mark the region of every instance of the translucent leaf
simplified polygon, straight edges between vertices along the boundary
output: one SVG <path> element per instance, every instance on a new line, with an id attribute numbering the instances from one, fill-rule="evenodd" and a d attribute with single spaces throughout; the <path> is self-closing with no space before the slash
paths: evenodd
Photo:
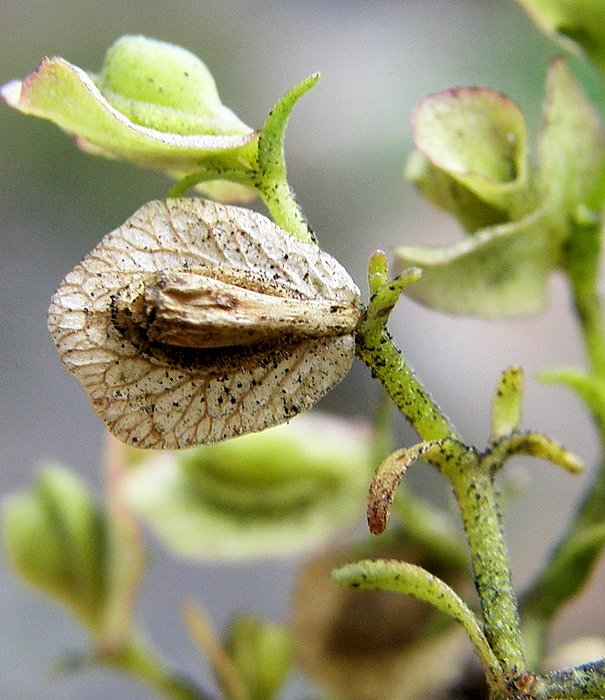
<path id="1" fill-rule="evenodd" d="M 64 280 L 50 302 L 48 326 L 64 365 L 80 380 L 96 411 L 115 437 L 133 446 L 158 449 L 173 449 L 208 444 L 278 424 L 311 407 L 346 376 L 354 360 L 354 333 L 359 317 L 359 291 L 341 264 L 314 245 L 302 243 L 258 213 L 198 199 L 171 199 L 148 203 L 102 241 Z"/>
<path id="2" fill-rule="evenodd" d="M 363 516 L 363 503 L 370 472 L 370 432 L 353 425 L 318 415 L 301 416 L 291 424 L 217 445 L 177 454 L 159 454 L 133 468 L 124 479 L 124 498 L 140 517 L 146 521 L 170 549 L 184 556 L 196 559 L 236 559 L 286 555 L 313 547 L 319 542 L 334 535 L 336 529 L 347 528 Z"/>

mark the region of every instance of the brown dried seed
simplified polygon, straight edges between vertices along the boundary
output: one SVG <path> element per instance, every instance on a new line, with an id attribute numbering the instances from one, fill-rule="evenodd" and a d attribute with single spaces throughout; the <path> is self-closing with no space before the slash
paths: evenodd
<path id="1" fill-rule="evenodd" d="M 339 263 L 318 248 L 298 241 L 266 218 L 249 210 L 196 199 L 180 199 L 147 203 L 122 226 L 108 235 L 63 281 L 50 302 L 48 326 L 62 361 L 84 386 L 98 414 L 117 438 L 134 446 L 159 449 L 181 448 L 214 442 L 279 424 L 313 405 L 346 376 L 354 356 L 354 331 L 359 319 L 359 290 Z"/>

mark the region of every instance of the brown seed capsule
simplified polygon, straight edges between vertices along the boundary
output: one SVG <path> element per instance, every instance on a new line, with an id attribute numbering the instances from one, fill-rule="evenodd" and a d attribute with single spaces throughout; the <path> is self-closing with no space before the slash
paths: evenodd
<path id="1" fill-rule="evenodd" d="M 62 361 L 84 386 L 99 416 L 118 439 L 138 447 L 168 449 L 211 443 L 276 425 L 309 408 L 346 376 L 354 356 L 354 332 L 360 316 L 358 288 L 338 262 L 315 246 L 298 241 L 264 217 L 249 210 L 193 198 L 148 203 L 106 238 L 66 277 L 52 299 L 47 323 Z"/>

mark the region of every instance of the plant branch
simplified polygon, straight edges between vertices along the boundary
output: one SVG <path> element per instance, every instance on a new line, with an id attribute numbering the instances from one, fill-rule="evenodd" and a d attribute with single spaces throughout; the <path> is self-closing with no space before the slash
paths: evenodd
<path id="1" fill-rule="evenodd" d="M 521 611 L 525 627 L 531 631 L 530 657 L 538 665 L 544 652 L 548 626 L 557 612 L 583 589 L 605 544 L 601 530 L 605 515 L 605 460 L 602 460 L 596 474 L 566 531 L 553 550 L 545 567 L 523 597 Z M 576 223 L 576 227 L 569 239 L 566 251 L 565 267 L 572 291 L 574 308 L 582 331 L 590 370 L 580 393 L 590 409 L 598 431 L 602 454 L 605 453 L 605 401 L 593 399 L 605 378 L 605 332 L 603 304 L 598 291 L 599 264 L 601 244 L 600 221 Z"/>
<path id="2" fill-rule="evenodd" d="M 96 659 L 105 665 L 109 666 L 126 673 L 138 679 L 170 700 L 212 700 L 211 696 L 199 688 L 186 677 L 176 674 L 166 667 L 162 661 L 144 644 L 138 640 L 120 650 L 107 655 L 101 655 Z"/>
<path id="3" fill-rule="evenodd" d="M 358 330 L 356 351 L 358 356 L 368 367 L 371 373 L 383 386 L 399 410 L 408 420 L 423 440 L 436 440 L 448 437 L 457 437 L 455 430 L 406 362 L 401 352 L 385 328 L 377 328 L 366 317 Z"/>
<path id="4" fill-rule="evenodd" d="M 512 584 L 508 558 L 502 532 L 492 473 L 469 453 L 466 464 L 461 460 L 444 471 L 451 480 L 462 516 L 470 550 L 475 584 L 483 614 L 486 636 L 507 677 L 512 680 L 527 673 L 520 630 L 516 598 Z"/>

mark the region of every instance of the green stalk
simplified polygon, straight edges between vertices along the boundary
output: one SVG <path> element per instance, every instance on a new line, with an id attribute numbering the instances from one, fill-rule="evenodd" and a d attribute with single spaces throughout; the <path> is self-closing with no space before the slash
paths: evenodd
<path id="1" fill-rule="evenodd" d="M 358 332 L 356 350 L 358 356 L 368 367 L 371 373 L 383 386 L 400 411 L 408 420 L 422 439 L 426 441 L 452 437 L 457 438 L 455 429 L 419 381 L 385 328 L 377 328 L 371 319 L 365 319 Z"/>
<path id="2" fill-rule="evenodd" d="M 98 659 L 101 663 L 133 676 L 170 700 L 211 700 L 211 696 L 200 689 L 191 681 L 185 677 L 174 673 L 146 646 L 138 640 L 118 651 L 102 655 Z"/>
<path id="3" fill-rule="evenodd" d="M 507 551 L 504 543 L 492 474 L 482 468 L 481 462 L 477 460 L 474 464 L 456 464 L 447 470 L 462 516 L 465 530 L 469 544 L 475 584 L 482 611 L 486 636 L 507 677 L 511 680 L 527 672 L 520 630 L 516 597 L 512 584 Z"/>
<path id="4" fill-rule="evenodd" d="M 507 553 L 502 534 L 492 475 L 481 463 L 478 455 L 469 448 L 468 459 L 458 460 L 449 467 L 441 469 L 451 480 L 460 508 L 470 549 L 475 582 L 483 614 L 486 636 L 507 677 L 513 679 L 525 672 L 526 666 L 520 632 L 517 603 L 512 585 Z M 418 380 L 388 333 L 376 319 L 376 314 L 367 314 L 358 331 L 357 354 L 366 364 L 374 377 L 380 381 L 393 401 L 410 422 L 423 440 L 438 440 L 448 437 L 457 438 L 454 428 Z"/>
<path id="5" fill-rule="evenodd" d="M 605 459 L 603 459 L 571 522 L 555 547 L 545 567 L 522 599 L 521 614 L 529 634 L 531 663 L 538 665 L 544 652 L 547 629 L 552 619 L 562 606 L 578 594 L 584 587 L 602 550 L 605 540 L 598 531 L 605 519 Z M 597 386 L 605 381 L 605 327 L 602 301 L 598 292 L 601 243 L 600 237 L 601 221 L 584 223 L 577 223 L 567 245 L 565 267 L 571 287 L 574 307 L 584 340 L 589 368 L 588 377 Z M 605 456 L 605 401 L 587 401 L 598 431 L 601 453 Z"/>

